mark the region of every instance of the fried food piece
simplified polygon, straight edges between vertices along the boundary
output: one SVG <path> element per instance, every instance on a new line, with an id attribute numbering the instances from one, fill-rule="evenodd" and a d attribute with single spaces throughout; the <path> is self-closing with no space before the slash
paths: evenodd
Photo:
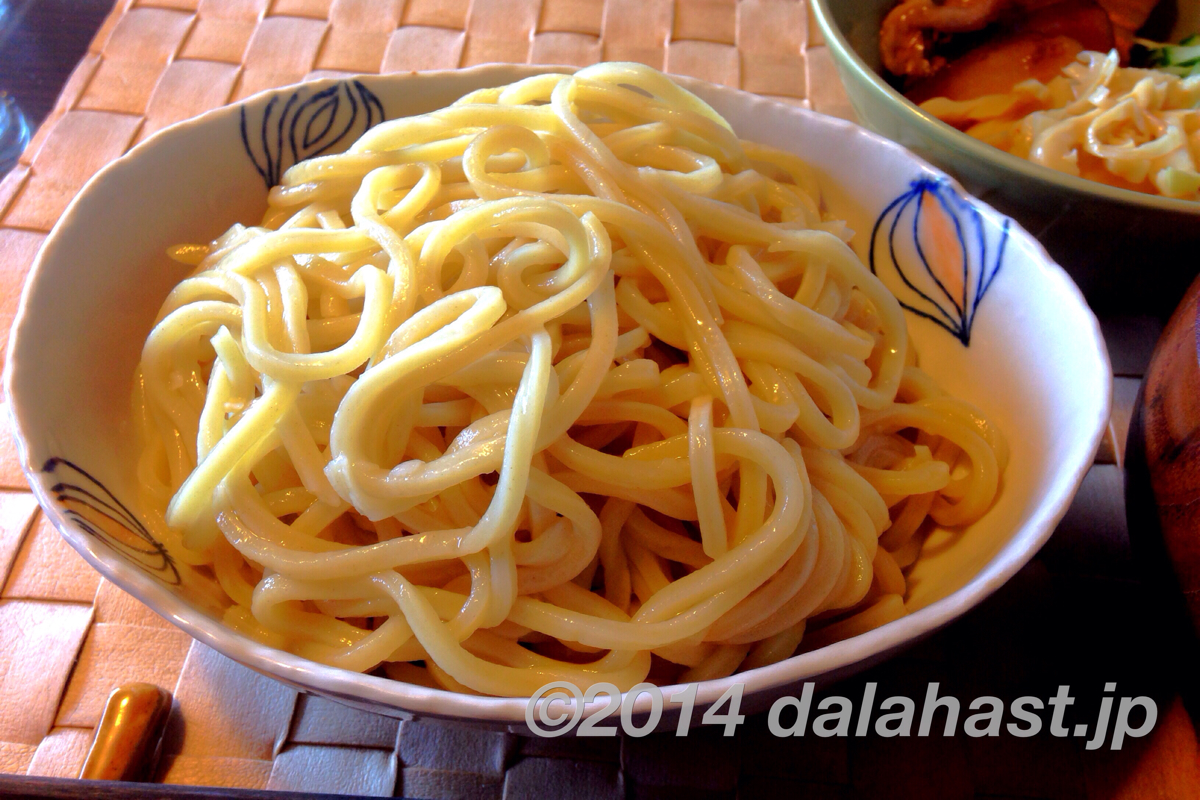
<path id="1" fill-rule="evenodd" d="M 1047 83 L 1076 58 L 1084 47 L 1075 39 L 1065 36 L 1048 36 L 1037 33 L 1022 33 L 980 46 L 950 64 L 934 76 L 916 83 L 906 96 L 918 105 L 934 97 L 944 97 L 954 101 L 967 101 L 988 95 L 1008 93 L 1017 83 L 1032 79 Z"/>
<path id="2" fill-rule="evenodd" d="M 932 0 L 904 0 L 884 18 L 880 33 L 880 49 L 884 65 L 892 74 L 919 78 L 931 76 L 945 65 L 946 59 L 932 52 L 937 35 L 977 31 L 998 20 L 1002 14 L 1013 5 L 1014 0 L 948 0 L 940 4 Z"/>
<path id="3" fill-rule="evenodd" d="M 1001 31 L 998 40 L 1009 41 L 1017 34 L 1040 35 L 1045 38 L 1070 37 L 1085 49 L 1103 52 L 1123 44 L 1122 36 L 1114 35 L 1113 11 L 1105 9 L 1108 4 L 1119 10 L 1121 20 L 1136 20 L 1140 13 L 1144 17 L 1157 0 L 1105 0 L 1101 4 L 1088 0 L 905 0 L 884 19 L 880 35 L 881 56 L 887 69 L 894 74 L 912 79 L 927 78 L 940 72 L 948 60 L 936 52 L 937 46 L 952 35 L 977 31 L 997 23 Z"/>

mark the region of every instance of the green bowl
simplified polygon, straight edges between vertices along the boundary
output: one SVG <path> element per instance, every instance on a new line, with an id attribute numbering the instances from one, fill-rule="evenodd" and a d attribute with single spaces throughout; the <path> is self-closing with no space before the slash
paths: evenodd
<path id="1" fill-rule="evenodd" d="M 878 42 L 879 23 L 898 0 L 812 0 L 815 15 L 852 104 L 862 124 L 895 141 L 958 177 L 968 191 L 1020 222 L 1074 278 L 1098 313 L 1169 313 L 1200 268 L 1200 202 L 1156 196 L 1104 185 L 1037 165 L 990 146 L 938 120 L 902 96 L 882 78 Z"/>

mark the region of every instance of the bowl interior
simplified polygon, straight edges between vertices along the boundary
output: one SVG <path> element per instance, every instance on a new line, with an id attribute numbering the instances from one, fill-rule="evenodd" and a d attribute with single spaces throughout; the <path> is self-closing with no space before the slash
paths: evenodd
<path id="1" fill-rule="evenodd" d="M 896 4 L 895 0 L 844 0 L 824 6 L 849 46 L 868 68 L 877 73 L 882 73 L 882 64 L 879 49 L 879 32 L 882 21 L 892 7 Z"/>
<path id="2" fill-rule="evenodd" d="M 265 208 L 267 188 L 295 158 L 342 149 L 370 123 L 440 108 L 474 88 L 503 84 L 540 70 L 508 66 L 452 72 L 326 80 L 266 93 L 160 133 L 105 169 L 87 186 L 50 236 L 30 276 L 10 349 L 8 387 L 23 463 L 38 497 L 71 544 L 103 573 L 193 635 L 231 657 L 292 684 L 385 711 L 408 712 L 520 724 L 524 704 L 515 700 L 460 696 L 329 668 L 257 644 L 223 627 L 212 581 L 165 553 L 142 524 L 136 498 L 130 395 L 133 370 L 162 299 L 187 271 L 164 256 L 171 244 L 208 241 L 236 222 L 255 223 Z M 1048 537 L 1087 468 L 1107 419 L 1110 372 L 1096 322 L 1072 283 L 1023 229 L 977 201 L 966 199 L 957 185 L 898 146 L 847 123 L 720 87 L 680 80 L 728 118 L 742 137 L 793 151 L 815 164 L 827 208 L 857 231 L 852 244 L 908 306 L 911 337 L 924 367 L 944 389 L 977 405 L 1006 433 L 1013 454 L 997 502 L 984 518 L 964 531 L 935 531 L 912 573 L 909 617 L 862 636 L 736 677 L 753 694 L 862 665 L 958 616 L 1009 578 Z M 947 214 L 962 232 L 961 284 L 941 295 L 932 277 L 946 272 L 921 264 L 919 214 Z M 703 684 L 698 703 L 711 703 L 731 680 Z"/>

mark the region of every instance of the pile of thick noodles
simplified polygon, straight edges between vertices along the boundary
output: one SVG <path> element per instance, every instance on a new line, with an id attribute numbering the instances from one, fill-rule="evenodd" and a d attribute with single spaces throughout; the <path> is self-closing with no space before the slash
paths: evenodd
<path id="1" fill-rule="evenodd" d="M 216 574 L 228 624 L 260 640 L 326 664 L 462 691 L 523 696 L 552 680 L 619 685 L 713 678 L 776 662 L 798 651 L 869 629 L 904 615 L 905 568 L 917 558 L 925 525 L 964 526 L 989 509 L 1007 456 L 1002 439 L 972 406 L 943 394 L 916 366 L 899 303 L 846 246 L 844 225 L 825 218 L 814 176 L 800 158 L 740 140 L 710 107 L 648 67 L 608 64 L 473 92 L 447 109 L 371 128 L 345 154 L 315 158 L 288 169 L 260 227 L 235 226 L 210 246 L 175 250 L 198 265 L 170 294 L 144 347 L 134 397 L 146 444 L 138 467 L 157 533 L 191 572 Z"/>
<path id="2" fill-rule="evenodd" d="M 1200 201 L 1200 76 L 1184 78 L 1159 70 L 1120 67 L 1116 49 L 1106 54 L 1087 50 L 1046 85 L 1032 79 L 1015 85 L 1010 92 L 961 101 L 938 97 L 920 104 L 931 114 L 994 146 L 1057 171 L 1124 188 Z"/>

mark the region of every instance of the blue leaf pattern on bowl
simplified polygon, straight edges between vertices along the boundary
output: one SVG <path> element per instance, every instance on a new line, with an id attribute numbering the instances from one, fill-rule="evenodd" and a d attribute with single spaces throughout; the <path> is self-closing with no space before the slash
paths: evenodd
<path id="1" fill-rule="evenodd" d="M 316 92 L 303 87 L 286 96 L 277 95 L 268 100 L 256 122 L 250 119 L 246 106 L 241 106 L 240 131 L 245 151 L 268 188 L 278 185 L 283 172 L 292 165 L 327 152 L 340 143 L 354 141 L 363 133 L 386 118 L 382 101 L 359 80 L 343 81 Z"/>
<path id="2" fill-rule="evenodd" d="M 48 489 L 63 508 L 64 515 L 85 532 L 95 537 L 169 584 L 180 585 L 181 578 L 178 568 L 162 543 L 157 540 L 130 509 L 96 478 L 69 460 L 53 456 L 44 463 L 41 471 L 59 480 Z"/>
<path id="3" fill-rule="evenodd" d="M 985 219 L 973 202 L 959 194 L 945 178 L 922 177 L 912 181 L 908 189 L 885 208 L 874 225 L 869 247 L 869 266 L 893 291 L 904 308 L 937 324 L 967 346 L 979 306 L 1003 264 L 1011 221 L 1006 218 L 1000 226 Z"/>

